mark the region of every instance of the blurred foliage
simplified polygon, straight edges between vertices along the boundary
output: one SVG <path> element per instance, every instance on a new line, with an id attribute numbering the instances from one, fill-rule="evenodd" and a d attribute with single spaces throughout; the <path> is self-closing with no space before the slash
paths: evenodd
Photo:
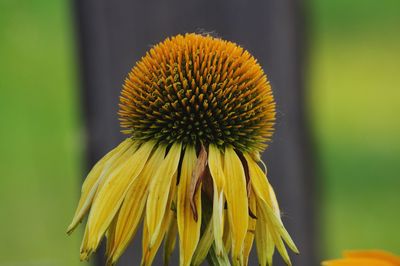
<path id="1" fill-rule="evenodd" d="M 400 113 L 400 49 L 400 1 L 394 0 L 373 1 L 347 0 L 312 0 L 311 5 L 311 33 L 309 94 L 310 112 L 317 144 L 320 167 L 318 183 L 323 187 L 319 190 L 321 211 L 319 215 L 322 222 L 320 229 L 324 244 L 321 256 L 328 257 L 336 257 L 345 249 L 381 248 L 400 253 L 398 226 L 400 219 L 399 207 L 400 203 L 399 189 L 400 185 L 400 121 L 397 117 Z"/>
<path id="2" fill-rule="evenodd" d="M 364 34 L 366 33 L 375 34 L 375 32 L 380 33 L 387 31 L 393 34 L 399 29 L 400 13 L 400 2 L 397 0 L 383 0 L 379 1 L 367 0 L 311 0 L 308 5 L 312 11 L 313 29 L 319 33 L 317 34 L 337 34 L 341 36 L 346 35 L 352 35 L 360 33 Z"/>
<path id="3" fill-rule="evenodd" d="M 309 92 L 310 112 L 321 165 L 319 180 L 320 185 L 321 229 L 324 246 L 321 257 L 337 257 L 341 250 L 348 248 L 384 248 L 400 254 L 397 228 L 400 218 L 398 208 L 400 201 L 398 190 L 400 183 L 400 122 L 399 118 L 400 76 L 397 72 L 400 68 L 400 37 L 398 33 L 400 26 L 400 0 L 369 1 L 355 0 L 313 0 L 309 2 L 311 33 Z M 0 137 L 0 168 L 2 172 L 0 180 L 0 205 L 2 213 L 1 220 L 0 265 L 80 265 L 78 255 L 80 234 L 69 237 L 65 236 L 65 229 L 73 213 L 79 192 L 82 155 L 82 137 L 79 121 L 80 117 L 75 57 L 70 9 L 67 1 L 23 1 L 1 0 L 0 5 L 0 88 L 1 92 L 0 103 L 1 124 Z"/>
<path id="4" fill-rule="evenodd" d="M 79 116 L 76 85 L 74 73 L 75 65 L 68 1 L 11 1 L 0 1 L 0 71 L 1 75 L 0 84 L 1 95 L 0 100 L 1 127 L 0 134 L 0 201 L 1 217 L 0 265 L 14 266 L 47 265 L 79 265 L 79 234 L 69 237 L 64 233 L 74 211 L 79 185 L 81 150 L 78 146 L 81 138 L 78 123 Z"/>

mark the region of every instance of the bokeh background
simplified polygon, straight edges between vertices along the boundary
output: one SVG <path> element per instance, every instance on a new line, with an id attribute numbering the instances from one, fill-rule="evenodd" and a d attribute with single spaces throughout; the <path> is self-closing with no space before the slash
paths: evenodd
<path id="1" fill-rule="evenodd" d="M 320 258 L 338 257 L 343 249 L 360 248 L 382 248 L 400 254 L 400 162 L 400 0 L 367 1 L 357 0 L 308 0 L 307 4 L 308 50 L 306 80 L 308 114 L 316 147 L 317 172 L 318 230 Z M 0 265 L 81 265 L 78 254 L 80 235 L 66 236 L 65 232 L 78 198 L 81 179 L 84 173 L 84 129 L 78 75 L 78 63 L 72 7 L 68 0 L 17 1 L 0 0 L 0 250 Z"/>

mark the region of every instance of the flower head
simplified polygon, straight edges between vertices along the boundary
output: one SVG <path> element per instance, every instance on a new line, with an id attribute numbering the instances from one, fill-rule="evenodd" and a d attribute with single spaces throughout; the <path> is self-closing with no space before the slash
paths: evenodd
<path id="1" fill-rule="evenodd" d="M 120 108 L 121 126 L 126 128 L 125 132 L 131 135 L 134 140 L 155 140 L 165 145 L 180 142 L 185 145 L 214 144 L 221 148 L 230 146 L 241 151 L 259 151 L 263 149 L 266 141 L 271 137 L 275 118 L 275 104 L 269 83 L 259 64 L 247 51 L 233 43 L 219 39 L 193 34 L 168 39 L 152 48 L 132 70 L 125 82 L 124 88 L 122 92 Z"/>
<path id="2" fill-rule="evenodd" d="M 100 160 L 89 173 L 83 185 L 81 197 L 73 220 L 67 232 L 72 231 L 83 218 L 86 213 L 90 211 L 81 248 L 81 258 L 86 259 L 95 251 L 104 235 L 107 237 L 107 261 L 111 265 L 117 261 L 131 240 L 143 219 L 142 265 L 150 265 L 164 239 L 165 263 L 174 248 L 176 235 L 179 237 L 180 265 L 199 265 L 205 258 L 217 265 L 246 265 L 252 245 L 255 238 L 260 265 L 271 265 L 275 247 L 287 264 L 291 264 L 284 242 L 294 251 L 298 251 L 282 223 L 276 197 L 264 171 L 259 166 L 261 152 L 272 135 L 275 118 L 275 104 L 269 83 L 259 64 L 248 52 L 234 43 L 203 35 L 187 34 L 173 37 L 153 47 L 136 65 L 128 75 L 121 94 L 119 113 L 122 127 L 129 137 Z"/>

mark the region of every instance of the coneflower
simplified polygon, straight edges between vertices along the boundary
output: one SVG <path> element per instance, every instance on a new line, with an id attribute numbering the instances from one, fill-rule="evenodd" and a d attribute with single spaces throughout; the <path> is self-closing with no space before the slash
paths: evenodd
<path id="1" fill-rule="evenodd" d="M 179 238 L 180 265 L 199 265 L 207 258 L 212 265 L 247 265 L 248 257 L 255 238 L 260 265 L 271 265 L 275 247 L 287 264 L 291 264 L 285 245 L 297 253 L 297 248 L 282 224 L 278 204 L 273 190 L 260 166 L 260 152 L 264 150 L 273 133 L 275 118 L 275 104 L 270 85 L 262 69 L 253 56 L 236 44 L 213 37 L 194 34 L 188 34 L 169 38 L 153 47 L 133 68 L 125 81 L 120 99 L 120 122 L 128 138 L 101 159 L 89 173 L 82 187 L 82 194 L 73 220 L 67 231 L 71 233 L 90 210 L 81 247 L 81 259 L 85 260 L 96 250 L 104 235 L 107 239 L 106 255 L 108 264 L 113 266 L 126 248 L 143 220 L 142 265 L 151 265 L 157 251 L 164 239 L 164 258 L 166 265 L 174 247 L 177 234 Z"/>

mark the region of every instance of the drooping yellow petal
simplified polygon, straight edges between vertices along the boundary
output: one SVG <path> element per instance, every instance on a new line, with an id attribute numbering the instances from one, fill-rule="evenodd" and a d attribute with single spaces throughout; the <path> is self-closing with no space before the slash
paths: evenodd
<path id="1" fill-rule="evenodd" d="M 181 151 L 181 143 L 177 144 L 173 144 L 168 153 L 166 157 L 160 164 L 155 175 L 153 177 L 151 181 L 150 186 L 148 200 L 146 206 L 146 221 L 150 235 L 150 247 L 154 244 L 158 236 L 160 230 L 162 218 L 164 216 L 166 209 L 167 201 L 169 193 L 169 189 L 171 186 L 173 177 L 178 167 Z"/>
<path id="2" fill-rule="evenodd" d="M 208 260 L 214 261 L 213 265 L 229 266 L 231 265 L 229 259 L 228 255 L 224 248 L 221 254 L 217 254 L 216 249 L 213 233 L 213 223 L 211 219 L 207 225 L 202 235 L 195 252 L 193 256 L 191 266 L 200 266 L 208 256 Z"/>
<path id="3" fill-rule="evenodd" d="M 167 201 L 166 208 L 164 215 L 161 220 L 161 224 L 158 236 L 156 240 L 155 240 L 153 244 L 150 243 L 151 237 L 151 233 L 146 222 L 143 223 L 143 228 L 142 249 L 143 251 L 141 263 L 142 266 L 147 266 L 151 265 L 164 237 L 166 232 L 171 225 L 169 224 L 172 222 L 176 222 L 175 215 L 175 211 L 172 210 L 171 207 L 173 201 L 176 197 L 176 174 L 173 175 L 171 187 L 166 189 L 169 193 Z"/>
<path id="4" fill-rule="evenodd" d="M 280 225 L 277 221 L 276 217 L 272 210 L 261 198 L 257 198 L 257 217 L 258 219 L 256 229 L 257 230 L 256 235 L 257 249 L 259 253 L 258 256 L 263 259 L 263 261 L 267 260 L 268 262 L 272 261 L 273 245 L 270 244 L 272 243 L 275 245 L 280 254 L 287 265 L 291 265 L 290 257 L 287 252 L 278 229 L 277 229 Z M 272 241 L 267 241 L 267 239 Z"/>
<path id="5" fill-rule="evenodd" d="M 132 155 L 136 151 L 137 147 L 136 143 L 133 143 L 129 148 L 125 150 L 115 154 L 108 160 L 103 170 L 99 179 L 99 182 L 97 190 L 94 196 L 95 199 L 105 184 L 107 184 L 109 179 L 113 177 L 113 173 L 123 165 Z M 82 242 L 80 251 L 81 253 L 81 257 L 86 257 L 88 258 L 93 250 L 94 249 L 90 246 L 89 239 L 91 237 L 89 234 L 89 227 L 86 223 L 85 233 L 87 230 L 86 238 Z M 116 228 L 111 228 L 110 233 Z"/>
<path id="6" fill-rule="evenodd" d="M 142 216 L 148 193 L 148 189 L 150 181 L 156 171 L 158 166 L 163 159 L 165 154 L 165 147 L 161 146 L 154 151 L 154 153 L 148 161 L 140 174 L 132 183 L 126 195 L 123 203 L 118 213 L 115 229 L 113 236 L 113 244 L 109 254 L 111 263 L 114 264 L 122 254 L 135 234 Z"/>
<path id="7" fill-rule="evenodd" d="M 265 250 L 266 254 L 267 262 L 268 264 L 266 265 L 272 265 L 273 257 L 275 250 L 275 244 L 270 231 L 272 230 L 268 230 L 268 224 L 266 228 L 267 228 L 265 236 L 266 240 L 267 241 Z M 261 234 L 259 235 L 262 237 L 265 235 Z M 257 233 L 257 228 L 256 230 L 256 235 Z"/>
<path id="8" fill-rule="evenodd" d="M 400 257 L 393 254 L 389 252 L 381 250 L 354 250 L 352 251 L 345 251 L 343 254 L 345 258 L 365 258 L 376 259 L 392 263 L 392 264 L 400 266 Z"/>
<path id="9" fill-rule="evenodd" d="M 160 230 L 158 237 L 154 242 L 152 246 L 150 246 L 150 234 L 146 223 L 144 223 L 143 232 L 142 246 L 142 250 L 143 250 L 141 263 L 140 265 L 144 266 L 148 266 L 152 265 L 153 261 L 158 250 L 164 238 L 166 231 L 170 224 L 172 219 L 173 219 L 174 212 L 171 210 L 166 210 L 165 215 L 162 219 Z"/>
<path id="10" fill-rule="evenodd" d="M 269 189 L 269 197 L 271 206 L 273 210 L 277 217 L 281 220 L 281 216 L 279 206 L 277 200 L 276 195 L 272 187 L 268 181 Z"/>
<path id="11" fill-rule="evenodd" d="M 252 248 L 256 227 L 256 219 L 249 216 L 248 219 L 248 229 L 246 235 L 245 241 L 244 242 L 244 246 L 243 255 L 244 265 L 248 266 L 248 262 L 249 256 Z M 250 193 L 249 202 L 249 207 L 251 211 L 252 211 L 254 215 L 257 215 L 256 200 L 254 194 L 255 193 Z"/>
<path id="12" fill-rule="evenodd" d="M 201 206 L 200 189 L 196 191 L 194 202 L 195 203 L 198 215 L 198 220 L 196 221 L 194 217 L 193 212 L 190 205 L 191 193 L 190 187 L 194 168 L 196 163 L 196 152 L 193 146 L 187 146 L 182 163 L 177 194 L 177 219 L 180 244 L 180 266 L 186 266 L 190 265 L 192 257 L 200 237 L 201 217 Z"/>
<path id="13" fill-rule="evenodd" d="M 218 189 L 222 189 L 224 187 L 225 179 L 223 169 L 223 164 L 222 155 L 218 147 L 213 144 L 210 144 L 209 147 L 208 162 L 210 170 L 213 180 L 216 184 L 218 188 Z"/>
<path id="14" fill-rule="evenodd" d="M 85 251 L 87 250 L 88 234 L 88 229 L 89 228 L 85 227 L 84 233 L 80 248 L 80 259 L 81 261 L 88 260 L 88 256 L 89 254 Z"/>
<path id="15" fill-rule="evenodd" d="M 72 232 L 81 221 L 83 217 L 87 212 L 92 204 L 93 198 L 101 180 L 101 177 L 103 177 L 102 173 L 107 164 L 110 164 L 110 158 L 116 155 L 118 155 L 124 152 L 133 145 L 133 141 L 129 138 L 128 138 L 108 153 L 99 161 L 95 165 L 91 170 L 87 176 L 82 186 L 81 192 L 81 196 L 76 210 L 72 221 L 67 230 L 68 235 Z"/>
<path id="16" fill-rule="evenodd" d="M 163 262 L 164 260 L 164 265 L 169 265 L 169 261 L 174 249 L 175 249 L 176 239 L 178 231 L 176 215 L 173 215 L 173 216 L 169 225 L 169 227 L 166 233 L 164 245 L 164 257 Z"/>
<path id="17" fill-rule="evenodd" d="M 225 252 L 222 253 L 222 255 L 217 255 L 215 252 L 215 243 L 212 244 L 214 245 L 212 245 L 208 255 L 207 254 L 207 259 L 210 263 L 210 265 L 216 265 L 227 266 L 231 266 L 231 264 L 227 253 Z"/>
<path id="18" fill-rule="evenodd" d="M 322 262 L 322 266 L 396 266 L 400 264 L 395 264 L 377 259 L 361 258 L 348 258 L 344 259 L 340 259 Z"/>
<path id="19" fill-rule="evenodd" d="M 268 227 L 265 213 L 263 213 L 263 210 L 257 203 L 256 214 L 257 212 L 256 231 L 255 233 L 256 247 L 258 257 L 259 265 L 272 265 L 272 257 L 274 250 L 274 244 L 273 240 L 269 237 Z"/>
<path id="20" fill-rule="evenodd" d="M 95 198 L 96 198 L 98 193 L 101 191 L 105 184 L 109 183 L 110 181 L 109 180 L 113 178 L 113 174 L 123 166 L 132 156 L 138 149 L 141 146 L 139 142 L 134 142 L 126 151 L 119 154 L 116 154 L 110 158 L 103 170 L 101 174 L 100 182 L 99 183 L 98 188 L 94 197 Z"/>
<path id="21" fill-rule="evenodd" d="M 106 264 L 107 266 L 109 265 L 113 265 L 113 263 L 111 261 L 111 254 L 113 249 L 115 245 L 115 234 L 116 224 L 118 216 L 118 211 L 105 234 L 106 238 L 106 249 L 105 254 L 107 259 Z"/>
<path id="22" fill-rule="evenodd" d="M 292 265 L 292 263 L 289 256 L 283 241 L 281 237 L 278 233 L 273 230 L 272 226 L 268 226 L 268 227 L 270 234 L 271 237 L 278 251 L 286 264 L 290 266 Z"/>
<path id="23" fill-rule="evenodd" d="M 204 146 L 202 144 L 194 167 L 193 168 L 190 181 L 190 195 L 189 193 L 190 204 L 194 218 L 195 221 L 199 220 L 198 219 L 198 212 L 195 201 L 195 196 L 200 189 L 202 182 L 203 177 L 206 175 L 207 163 L 207 152 Z"/>
<path id="24" fill-rule="evenodd" d="M 271 185 L 268 182 L 269 186 L 269 193 L 272 210 L 272 212 L 271 216 L 274 216 L 278 219 L 272 219 L 273 222 L 279 224 L 277 227 L 282 238 L 290 249 L 297 254 L 299 254 L 299 251 L 296 246 L 294 242 L 285 228 L 281 219 L 280 212 L 278 204 L 275 193 Z"/>
<path id="25" fill-rule="evenodd" d="M 217 255 L 221 255 L 224 251 L 223 243 L 222 239 L 223 233 L 223 223 L 224 225 L 223 216 L 223 210 L 225 202 L 223 192 L 225 177 L 224 178 L 222 159 L 221 153 L 215 145 L 211 144 L 209 147 L 209 151 L 208 162 L 210 171 L 213 181 L 213 212 L 212 216 L 213 226 L 213 230 L 215 241 Z"/>
<path id="26" fill-rule="evenodd" d="M 206 258 L 206 257 L 212 245 L 214 240 L 213 231 L 213 224 L 211 220 L 210 220 L 207 225 L 200 239 L 192 259 L 192 264 L 193 266 L 197 266 L 201 265 Z"/>
<path id="27" fill-rule="evenodd" d="M 118 210 L 130 186 L 142 170 L 155 144 L 154 142 L 146 142 L 141 145 L 138 150 L 133 153 L 125 162 L 114 170 L 107 179 L 102 188 L 96 194 L 87 224 L 88 230 L 88 253 L 89 253 L 96 249 L 101 239 Z"/>
<path id="28" fill-rule="evenodd" d="M 275 194 L 264 173 L 254 160 L 251 157 L 251 156 L 245 153 L 244 155 L 248 164 L 252 188 L 255 193 L 257 197 L 261 199 L 263 207 L 265 206 L 265 211 L 268 216 L 268 220 L 270 221 L 271 229 L 270 231 L 272 238 L 274 235 L 271 230 L 276 231 L 283 239 L 291 250 L 292 250 L 296 253 L 299 253 L 297 248 L 290 236 L 283 225 L 280 216 L 279 208 L 277 202 Z"/>
<path id="29" fill-rule="evenodd" d="M 248 221 L 247 216 L 243 217 L 243 215 L 248 213 L 248 202 L 246 180 L 243 166 L 236 152 L 230 147 L 225 148 L 224 161 L 225 188 L 224 189 L 228 205 L 228 213 L 232 242 L 232 259 L 233 265 L 243 265 L 243 246 L 248 227 Z"/>
<path id="30" fill-rule="evenodd" d="M 105 184 L 107 184 L 109 179 L 113 177 L 113 173 L 115 173 L 115 170 L 120 168 L 132 155 L 137 149 L 137 145 L 133 144 L 127 149 L 123 150 L 113 155 L 107 162 L 103 170 L 99 179 L 99 182 L 97 190 L 94 196 L 95 199 Z M 93 236 L 89 235 L 89 227 L 86 223 L 85 231 L 85 235 L 86 239 L 84 238 L 82 242 L 80 251 L 81 253 L 81 258 L 88 259 L 94 249 L 90 245 L 89 238 L 93 238 Z M 110 233 L 116 228 L 111 228 Z M 108 246 L 110 247 L 110 243 Z"/>
<path id="31" fill-rule="evenodd" d="M 244 156 L 246 160 L 248 165 L 250 178 L 253 189 L 257 196 L 261 198 L 270 205 L 272 205 L 270 201 L 270 192 L 269 188 L 270 186 L 269 184 L 266 176 L 262 170 L 252 158 L 249 154 L 245 153 L 244 152 Z"/>
<path id="32" fill-rule="evenodd" d="M 224 250 L 229 254 L 232 244 L 232 240 L 230 227 L 227 210 L 224 210 L 223 213 L 224 228 L 223 233 L 223 240 Z"/>

